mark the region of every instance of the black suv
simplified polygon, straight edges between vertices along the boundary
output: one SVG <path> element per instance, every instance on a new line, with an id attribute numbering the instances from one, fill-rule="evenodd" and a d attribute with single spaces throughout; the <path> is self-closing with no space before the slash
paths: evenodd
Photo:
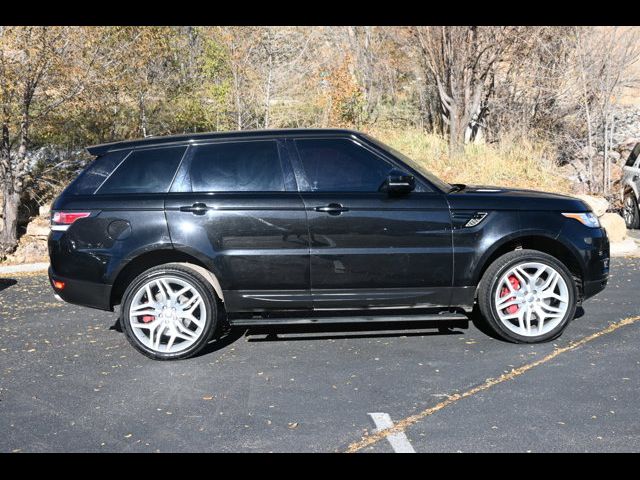
<path id="1" fill-rule="evenodd" d="M 89 147 L 97 157 L 53 203 L 49 243 L 51 283 L 57 295 L 68 302 L 105 310 L 121 305 L 120 321 L 131 344 L 145 355 L 159 360 L 192 357 L 209 342 L 223 313 L 231 326 L 444 319 L 466 319 L 476 304 L 487 323 L 498 336 L 513 342 L 533 343 L 557 338 L 575 314 L 577 304 L 605 288 L 609 270 L 609 241 L 586 203 L 571 197 L 532 191 L 448 184 L 431 175 L 402 154 L 363 133 L 338 129 L 251 131 L 156 137 Z"/>

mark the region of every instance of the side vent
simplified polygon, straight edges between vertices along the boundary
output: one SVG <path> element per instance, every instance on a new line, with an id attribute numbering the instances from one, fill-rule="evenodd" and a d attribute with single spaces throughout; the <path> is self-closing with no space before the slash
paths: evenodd
<path id="1" fill-rule="evenodd" d="M 473 227 L 477 225 L 484 220 L 484 219 L 487 215 L 487 212 L 476 212 L 471 218 L 470 220 L 466 222 L 465 227 Z"/>
<path id="2" fill-rule="evenodd" d="M 470 228 L 475 226 L 482 222 L 487 216 L 489 212 L 480 212 L 473 210 L 456 210 L 452 212 L 452 220 L 454 229 Z"/>

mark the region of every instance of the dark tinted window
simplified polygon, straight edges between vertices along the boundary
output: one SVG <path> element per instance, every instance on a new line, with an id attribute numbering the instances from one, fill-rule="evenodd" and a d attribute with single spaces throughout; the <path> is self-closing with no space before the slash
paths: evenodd
<path id="1" fill-rule="evenodd" d="M 261 192 L 284 191 L 284 179 L 279 157 L 276 141 L 248 141 L 250 142 L 224 143 L 194 147 L 194 151 L 190 171 L 192 191 L 197 192 L 227 192 L 242 191 Z"/>
<path id="2" fill-rule="evenodd" d="M 172 147 L 133 151 L 100 188 L 97 193 L 102 194 L 133 193 L 163 193 L 167 192 L 186 147 Z"/>
<path id="3" fill-rule="evenodd" d="M 377 192 L 388 175 L 394 168 L 391 164 L 371 153 L 362 147 L 347 139 L 319 139 L 315 140 L 297 140 L 296 143 L 308 185 L 302 187 L 309 191 L 340 192 Z"/>
<path id="4" fill-rule="evenodd" d="M 637 143 L 628 158 L 626 164 L 627 167 L 633 167 L 637 159 L 640 154 L 640 143 Z"/>
<path id="5" fill-rule="evenodd" d="M 93 194 L 95 191 L 104 181 L 124 158 L 129 153 L 128 149 L 124 151 L 112 152 L 98 157 L 89 164 L 84 171 L 80 174 L 76 180 L 72 182 L 66 190 L 64 194 L 78 195 Z"/>

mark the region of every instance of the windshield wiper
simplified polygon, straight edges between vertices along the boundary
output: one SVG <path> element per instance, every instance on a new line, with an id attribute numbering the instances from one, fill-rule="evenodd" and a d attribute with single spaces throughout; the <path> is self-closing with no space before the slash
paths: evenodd
<path id="1" fill-rule="evenodd" d="M 467 186 L 464 184 L 459 183 L 457 184 L 453 184 L 452 183 L 451 188 L 447 193 L 452 193 L 457 192 L 462 190 Z"/>

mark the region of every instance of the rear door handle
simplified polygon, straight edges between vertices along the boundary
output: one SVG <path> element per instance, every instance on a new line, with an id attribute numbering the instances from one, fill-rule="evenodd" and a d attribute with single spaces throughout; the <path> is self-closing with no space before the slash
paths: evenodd
<path id="1" fill-rule="evenodd" d="M 190 212 L 196 215 L 204 215 L 208 209 L 207 205 L 203 203 L 195 203 L 191 206 L 182 206 L 178 209 L 182 212 Z"/>
<path id="2" fill-rule="evenodd" d="M 345 207 L 340 204 L 334 203 L 324 206 L 319 206 L 314 208 L 315 211 L 320 212 L 327 213 L 331 215 L 340 215 L 341 213 L 349 210 L 349 208 Z"/>

